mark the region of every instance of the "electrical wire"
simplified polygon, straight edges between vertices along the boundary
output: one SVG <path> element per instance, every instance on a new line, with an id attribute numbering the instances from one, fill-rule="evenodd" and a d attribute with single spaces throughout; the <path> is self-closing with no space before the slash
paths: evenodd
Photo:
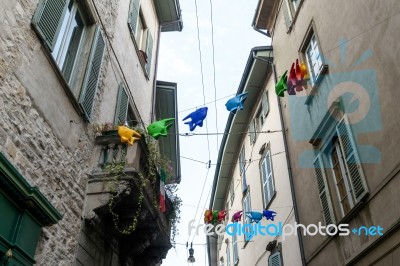
<path id="1" fill-rule="evenodd" d="M 200 32 L 199 25 L 198 11 L 197 0 L 194 0 L 195 4 L 196 22 L 197 31 L 198 43 L 199 55 L 201 74 L 202 87 L 203 97 L 203 103 L 205 106 L 206 102 L 205 93 L 204 76 L 203 71 L 202 54 L 201 49 Z M 208 132 L 208 124 L 206 119 L 205 124 L 206 124 L 207 138 L 208 157 L 209 161 L 211 156 L 210 148 Z"/>
<path id="2" fill-rule="evenodd" d="M 219 142 L 218 131 L 219 133 L 218 126 L 218 111 L 216 101 L 217 94 L 216 81 L 216 75 L 215 58 L 215 54 L 214 35 L 213 14 L 213 8 L 212 1 L 210 0 L 210 8 L 211 28 L 211 33 L 212 53 L 213 71 L 213 75 L 214 95 L 214 102 L 216 117 L 216 122 L 215 120 L 216 125 L 217 135 L 217 147 L 219 147 Z"/>
<path id="3" fill-rule="evenodd" d="M 220 98 L 213 101 L 211 101 L 204 104 L 206 105 L 211 104 L 224 99 L 237 95 L 235 94 L 231 94 Z M 180 113 L 185 112 L 190 110 L 199 108 L 200 107 L 204 106 L 205 105 L 201 105 L 197 106 L 186 109 L 179 111 L 177 112 Z"/>

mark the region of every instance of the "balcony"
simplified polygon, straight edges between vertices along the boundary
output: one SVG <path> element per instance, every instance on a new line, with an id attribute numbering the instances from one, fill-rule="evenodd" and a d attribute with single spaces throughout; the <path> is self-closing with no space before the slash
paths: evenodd
<path id="1" fill-rule="evenodd" d="M 118 250 L 120 264 L 134 264 L 140 261 L 140 265 L 155 265 L 163 259 L 171 247 L 170 238 L 170 230 L 171 226 L 169 218 L 173 207 L 170 199 L 166 197 L 166 212 L 161 212 L 158 205 L 160 183 L 158 174 L 151 176 L 149 173 L 147 145 L 143 137 L 132 145 L 122 144 L 118 134 L 97 136 L 95 140 L 98 159 L 97 164 L 89 177 L 84 218 L 86 226 L 90 226 L 104 238 Z"/>

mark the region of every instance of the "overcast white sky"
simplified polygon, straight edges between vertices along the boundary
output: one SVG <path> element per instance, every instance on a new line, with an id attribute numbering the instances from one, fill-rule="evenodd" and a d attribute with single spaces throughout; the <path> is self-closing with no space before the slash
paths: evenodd
<path id="1" fill-rule="evenodd" d="M 269 45 L 269 38 L 253 30 L 251 25 L 258 0 L 213 0 L 213 10 L 214 40 L 215 49 L 216 99 L 235 94 L 240 82 L 251 48 L 258 46 Z M 161 38 L 158 74 L 157 80 L 176 82 L 178 86 L 178 110 L 180 111 L 178 120 L 180 133 L 190 132 L 189 127 L 182 122 L 182 118 L 196 109 L 187 110 L 187 109 L 204 106 L 204 102 L 197 33 L 195 5 L 194 0 L 186 1 L 180 0 L 184 27 L 182 32 L 163 33 Z M 205 164 L 181 158 L 182 172 L 182 179 L 178 192 L 183 201 L 181 212 L 182 217 L 179 226 L 179 234 L 176 239 L 176 248 L 169 251 L 167 258 L 163 261 L 163 265 L 170 266 L 187 265 L 187 252 L 185 244 L 189 239 L 188 225 L 190 220 L 194 219 L 204 182 L 206 182 L 195 224 L 203 217 L 205 200 L 207 209 L 210 200 L 206 198 L 211 188 L 215 172 L 215 165 L 211 166 L 208 176 Z M 197 0 L 203 68 L 205 95 L 205 103 L 211 102 L 215 100 L 212 49 L 212 41 L 210 1 L 204 0 Z M 210 158 L 209 157 L 207 136 L 180 137 L 181 156 L 205 162 L 210 159 L 212 164 L 217 162 L 218 149 L 223 135 L 217 136 L 213 135 L 208 137 L 210 152 Z M 217 110 L 214 103 L 207 104 L 208 114 L 206 119 L 209 133 L 224 132 L 228 112 L 224 106 L 229 97 L 216 102 Z M 193 240 L 194 248 L 195 265 L 209 265 L 206 259 L 205 246 L 206 240 L 202 231 Z M 207 133 L 206 124 L 201 128 L 197 127 L 193 133 Z M 192 242 L 193 231 L 188 243 Z"/>

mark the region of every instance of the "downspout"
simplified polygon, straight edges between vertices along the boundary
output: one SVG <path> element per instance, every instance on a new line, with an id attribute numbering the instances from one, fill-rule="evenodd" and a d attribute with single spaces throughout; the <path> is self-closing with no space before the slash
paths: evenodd
<path id="1" fill-rule="evenodd" d="M 155 108 L 156 104 L 155 102 L 156 92 L 156 86 L 158 70 L 158 63 L 159 53 L 161 29 L 162 25 L 160 24 L 158 28 L 157 45 L 155 63 L 154 73 L 153 84 L 152 105 L 151 114 L 151 118 L 150 116 L 151 121 L 150 122 L 154 121 Z"/>
<path id="2" fill-rule="evenodd" d="M 288 149 L 287 138 L 285 126 L 283 118 L 282 106 L 279 97 L 277 97 L 278 106 L 279 112 L 279 116 L 281 124 L 284 143 L 285 153 L 286 158 L 289 177 L 289 180 L 294 211 L 295 217 L 295 222 L 299 224 L 299 217 L 297 203 L 295 193 L 291 164 Z M 300 253 L 301 257 L 302 265 L 306 265 L 304 250 L 304 245 L 300 228 L 298 226 L 297 230 L 297 234 L 299 241 Z M 256 56 L 255 52 L 253 52 L 253 58 L 270 64 L 273 73 L 275 85 L 278 81 L 274 62 Z M 254 23 L 253 26 L 254 28 Z"/>

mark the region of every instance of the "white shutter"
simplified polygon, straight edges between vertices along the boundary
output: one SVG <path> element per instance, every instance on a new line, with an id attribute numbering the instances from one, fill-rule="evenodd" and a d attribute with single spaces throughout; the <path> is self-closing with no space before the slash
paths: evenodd
<path id="1" fill-rule="evenodd" d="M 321 156 L 321 154 L 319 154 L 316 158 L 314 162 L 314 168 L 318 187 L 318 191 L 321 204 L 326 225 L 333 224 L 335 224 L 335 218 L 332 206 L 331 201 L 329 190 L 326 179 L 325 172 Z"/>
<path id="2" fill-rule="evenodd" d="M 255 119 L 253 119 L 250 123 L 249 129 L 250 139 L 250 143 L 253 144 L 255 140 L 256 136 L 255 130 L 256 132 L 255 125 Z"/>
<path id="3" fill-rule="evenodd" d="M 153 39 L 150 31 L 148 29 L 147 35 L 146 48 L 147 62 L 145 66 L 145 69 L 148 76 L 150 78 L 151 67 L 152 59 L 153 43 Z"/>
<path id="4" fill-rule="evenodd" d="M 352 191 L 357 203 L 368 193 L 368 189 L 366 183 L 363 171 L 361 165 L 360 160 L 358 156 L 356 147 L 349 124 L 347 117 L 344 116 L 342 120 L 337 124 L 336 128 L 340 144 L 345 158 L 347 170 L 352 188 Z"/>

